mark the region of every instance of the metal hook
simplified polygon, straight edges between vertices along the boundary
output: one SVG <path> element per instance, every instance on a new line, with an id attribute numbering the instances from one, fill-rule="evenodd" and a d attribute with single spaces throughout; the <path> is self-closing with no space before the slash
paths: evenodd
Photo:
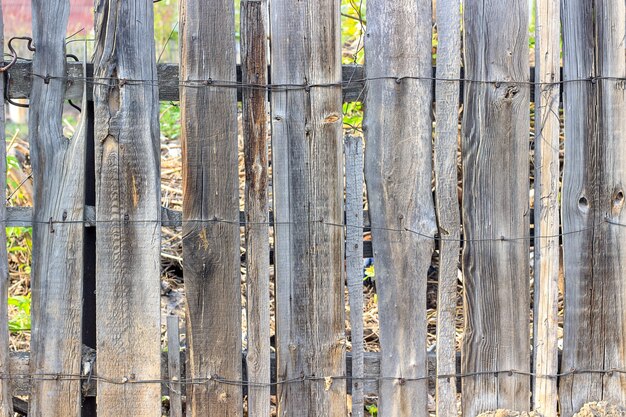
<path id="1" fill-rule="evenodd" d="M 12 57 L 10 63 L 5 66 L 0 68 L 0 73 L 8 71 L 17 61 L 18 57 L 17 53 L 12 44 L 13 40 L 27 40 L 28 42 L 27 47 L 29 50 L 34 52 L 36 50 L 33 44 L 33 39 L 29 37 L 12 37 L 8 42 L 8 47 L 10 51 Z"/>
<path id="2" fill-rule="evenodd" d="M 4 98 L 8 103 L 14 106 L 24 108 L 29 108 L 29 104 L 24 104 L 16 102 L 15 102 L 9 97 L 10 83 L 11 77 L 9 72 L 4 72 L 5 77 L 5 81 Z"/>

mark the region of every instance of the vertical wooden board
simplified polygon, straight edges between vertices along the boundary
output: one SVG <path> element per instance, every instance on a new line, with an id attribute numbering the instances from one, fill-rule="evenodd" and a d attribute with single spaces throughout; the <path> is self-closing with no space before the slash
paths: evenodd
<path id="1" fill-rule="evenodd" d="M 529 312 L 529 241 L 521 238 L 529 235 L 529 192 L 528 169 L 529 129 L 528 2 L 515 0 L 469 0 L 464 3 L 464 31 L 465 75 L 468 80 L 465 85 L 462 143 L 463 163 L 463 195 L 462 210 L 464 243 L 462 260 L 465 292 L 465 332 L 462 350 L 462 373 L 507 371 L 513 369 L 527 373 L 530 367 Z M 504 408 L 522 411 L 529 409 L 530 387 L 528 375 L 502 373 L 464 377 L 462 388 L 463 415 L 474 416 L 484 411 Z"/>
<path id="2" fill-rule="evenodd" d="M 439 245 L 439 263 L 437 313 L 437 375 L 456 375 L 456 335 L 457 285 L 459 269 L 460 241 L 460 213 L 457 186 L 457 157 L 459 133 L 459 97 L 460 83 L 456 81 L 437 81 L 435 86 L 436 120 L 434 151 L 434 161 L 436 208 L 438 228 L 441 239 Z M 439 0 L 436 10 L 438 43 L 437 49 L 436 74 L 439 79 L 457 80 L 460 76 L 461 55 L 460 0 Z M 436 379 L 437 417 L 454 417 L 458 416 L 456 377 Z"/>
<path id="3" fill-rule="evenodd" d="M 345 375 L 344 293 L 343 280 L 343 227 L 335 226 L 343 223 L 342 126 L 341 87 L 333 85 L 272 91 L 272 155 L 275 229 L 277 380 L 314 377 L 319 379 L 278 385 L 277 396 L 279 416 L 344 416 L 346 411 L 346 385 L 340 381 L 324 381 L 324 377 Z M 273 84 L 312 84 L 339 83 L 341 79 L 340 4 L 338 0 L 304 0 L 296 3 L 291 0 L 273 0 L 270 7 L 271 37 L 271 78 Z"/>
<path id="4" fill-rule="evenodd" d="M 189 87 L 181 89 L 181 135 L 183 147 L 183 262 L 187 303 L 191 378 L 206 378 L 215 375 L 231 380 L 242 380 L 241 345 L 241 315 L 240 258 L 237 139 L 237 101 L 235 89 L 199 83 L 199 87 Z M 229 0 L 218 0 L 209 3 L 203 0 L 185 0 L 180 3 L 181 80 L 188 83 L 197 80 L 216 80 L 236 83 L 236 62 L 234 24 L 234 3 Z M 243 413 L 242 386 L 212 382 L 190 386 L 191 416 L 239 416 Z"/>
<path id="5" fill-rule="evenodd" d="M 32 3 L 33 27 L 33 39 L 37 49 L 33 61 L 33 79 L 29 117 L 30 148 L 34 182 L 33 251 L 31 289 L 32 293 L 31 374 L 79 374 L 81 365 L 81 331 L 82 295 L 84 179 L 85 155 L 85 128 L 84 117 L 72 138 L 63 137 L 62 117 L 65 88 L 65 39 L 70 7 L 68 0 L 53 0 Z M 29 404 L 29 416 L 50 416 L 55 415 L 80 416 L 81 385 L 79 380 L 41 380 L 34 379 Z"/>
<path id="6" fill-rule="evenodd" d="M 600 213 L 604 215 L 609 227 L 601 227 L 596 234 L 598 259 L 594 263 L 594 280 L 596 276 L 602 280 L 601 289 L 602 299 L 592 311 L 600 315 L 601 327 L 600 340 L 596 339 L 596 348 L 602 349 L 604 358 L 603 368 L 607 370 L 616 369 L 626 369 L 626 279 L 625 275 L 626 255 L 626 210 L 624 212 L 626 177 L 626 2 L 617 0 L 596 1 L 596 10 L 597 54 L 599 85 L 598 111 L 599 143 L 598 151 Z M 626 408 L 626 373 L 605 373 L 602 380 L 602 399 Z M 596 223 L 602 222 L 600 217 Z"/>
<path id="7" fill-rule="evenodd" d="M 598 193 L 597 162 L 598 143 L 597 136 L 597 84 L 590 81 L 572 81 L 589 79 L 596 75 L 595 58 L 595 37 L 593 23 L 593 4 L 589 2 L 562 1 L 563 43 L 563 74 L 565 134 L 565 152 L 563 174 L 562 205 L 563 249 L 565 281 L 564 332 L 561 372 L 566 372 L 578 367 L 602 369 L 604 356 L 603 350 L 597 348 L 599 323 L 593 320 L 594 316 L 591 306 L 598 301 L 600 292 L 594 292 L 594 274 L 593 270 L 595 247 L 594 239 L 596 222 L 601 218 Z M 602 374 L 581 373 L 562 377 L 559 382 L 559 402 L 561 415 L 567 417 L 576 413 L 585 402 L 601 399 Z"/>
<path id="8" fill-rule="evenodd" d="M 178 316 L 171 315 L 167 317 L 168 367 L 169 382 L 170 417 L 182 417 L 182 387 L 180 382 L 181 370 L 180 338 L 179 333 L 179 321 Z"/>
<path id="9" fill-rule="evenodd" d="M 97 390 L 98 416 L 124 416 L 132 409 L 135 416 L 150 417 L 161 416 L 160 397 L 161 389 L 158 383 L 132 384 L 132 380 L 160 380 L 160 187 L 159 106 L 153 30 L 153 8 L 151 0 L 126 1 L 122 0 L 97 0 L 96 5 L 96 48 L 94 56 L 94 75 L 99 81 L 94 86 L 96 162 L 97 272 L 97 327 L 98 375 L 119 382 L 130 381 L 126 384 L 99 382 Z"/>
<path id="10" fill-rule="evenodd" d="M 559 0 L 537 0 L 535 7 L 536 19 L 535 58 L 535 106 L 534 215 L 535 238 L 534 247 L 534 323 L 533 352 L 534 356 L 533 399 L 533 409 L 546 417 L 557 417 L 557 379 L 545 376 L 558 374 L 558 290 L 560 245 L 559 240 L 559 178 L 560 167 L 559 142 L 560 130 L 559 109 L 560 79 L 560 7 Z"/>
<path id="11" fill-rule="evenodd" d="M 8 319 L 8 307 L 6 301 L 8 296 L 9 274 L 7 247 L 5 244 L 0 245 L 0 300 L 4 300 L 0 304 L 0 373 L 7 374 L 9 369 L 9 342 Z M 6 242 L 6 218 L 7 214 L 5 197 L 7 188 L 7 176 L 5 130 L 5 110 L 4 99 L 0 104 L 0 180 L 0 200 L 0 242 Z M 0 417 L 13 417 L 13 409 L 11 393 L 11 384 L 9 379 L 0 379 Z M 2 6 L 0 3 L 0 52 L 4 52 L 4 36 L 3 13 Z M 4 97 L 4 83 L 0 83 L 0 97 Z"/>
<path id="12" fill-rule="evenodd" d="M 427 331 L 426 310 L 427 275 L 434 247 L 433 239 L 436 232 L 435 212 L 431 189 L 432 169 L 432 122 L 431 117 L 432 89 L 431 56 L 432 13 L 430 0 L 403 1 L 370 0 L 367 5 L 367 32 L 365 42 L 367 88 L 364 125 L 366 134 L 365 170 L 377 281 L 380 326 L 381 370 L 379 413 L 381 417 L 428 416 L 428 384 L 426 379 L 404 381 L 400 378 L 423 378 L 427 377 L 426 344 Z M 395 80 L 396 77 L 425 77 L 421 79 L 406 78 Z"/>
<path id="13" fill-rule="evenodd" d="M 268 144 L 267 93 L 264 89 L 252 88 L 244 88 L 242 92 L 243 126 L 246 181 L 245 194 L 247 314 L 247 353 L 246 357 L 248 388 L 248 416 L 253 417 L 270 417 L 270 373 L 270 290 L 269 285 L 270 257 L 269 248 L 268 167 Z M 267 83 L 267 31 L 265 22 L 267 18 L 267 1 L 243 0 L 241 4 L 241 66 L 243 83 L 263 85 Z"/>
<path id="14" fill-rule="evenodd" d="M 352 384 L 352 417 L 364 417 L 364 398 L 363 381 L 357 378 L 364 378 L 364 345 L 363 312 L 364 303 L 363 296 L 363 161 L 363 138 L 354 136 L 346 136 L 344 150 L 345 157 L 346 211 L 346 278 L 349 298 L 352 353 Z"/>
<path id="15" fill-rule="evenodd" d="M 623 242 L 626 217 L 623 211 L 625 173 L 623 167 L 626 161 L 626 122 L 623 116 L 626 112 L 624 41 L 626 37 L 626 5 L 619 1 L 599 1 L 592 5 L 565 2 L 564 11 L 564 47 L 565 79 L 598 76 L 599 80 L 593 84 L 589 81 L 566 84 L 566 153 L 571 146 L 571 153 L 566 155 L 564 187 L 564 232 L 590 227 L 594 228 L 565 238 L 565 274 L 566 281 L 565 332 L 562 370 L 579 369 L 612 370 L 626 367 L 626 354 L 623 347 L 626 342 L 626 285 L 623 278 L 623 266 L 626 261 L 626 246 Z M 572 415 L 586 402 L 602 399 L 621 406 L 626 406 L 626 376 L 620 373 L 582 373 L 562 379 L 560 391 L 562 416 Z M 578 258 L 569 250 L 587 253 Z M 597 67 L 592 66 L 594 55 Z"/>

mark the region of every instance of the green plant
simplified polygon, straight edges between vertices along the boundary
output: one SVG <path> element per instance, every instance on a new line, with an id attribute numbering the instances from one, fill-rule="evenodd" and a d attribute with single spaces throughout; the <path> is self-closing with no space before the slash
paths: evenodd
<path id="1" fill-rule="evenodd" d="M 178 139 L 180 136 L 180 108 L 178 105 L 171 103 L 161 103 L 160 110 L 160 117 L 161 135 L 167 139 L 172 140 Z"/>
<path id="2" fill-rule="evenodd" d="M 9 321 L 9 330 L 12 332 L 16 332 L 27 331 L 31 329 L 31 317 L 30 313 L 31 307 L 31 299 L 30 294 L 23 296 L 12 296 L 8 298 L 8 304 L 10 308 Z"/>
<path id="3" fill-rule="evenodd" d="M 373 405 L 368 405 L 365 407 L 367 411 L 370 415 L 372 417 L 377 417 L 378 410 L 376 405 L 372 404 Z"/>

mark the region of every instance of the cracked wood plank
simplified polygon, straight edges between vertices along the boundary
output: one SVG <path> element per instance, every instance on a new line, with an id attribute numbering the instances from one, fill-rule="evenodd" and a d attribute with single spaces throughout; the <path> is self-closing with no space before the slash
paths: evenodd
<path id="1" fill-rule="evenodd" d="M 94 85 L 96 166 L 96 215 L 98 219 L 96 268 L 98 374 L 118 381 L 160 379 L 160 224 L 151 220 L 160 220 L 160 168 L 158 87 L 153 83 L 143 84 L 124 83 L 122 79 L 140 79 L 157 80 L 153 31 L 153 8 L 151 0 L 126 1 L 122 0 L 97 0 L 96 5 L 96 48 L 94 56 L 94 75 L 108 81 Z M 97 392 L 98 415 L 106 417 L 126 415 L 130 409 L 137 417 L 161 417 L 160 384 L 114 384 L 100 383 Z"/>

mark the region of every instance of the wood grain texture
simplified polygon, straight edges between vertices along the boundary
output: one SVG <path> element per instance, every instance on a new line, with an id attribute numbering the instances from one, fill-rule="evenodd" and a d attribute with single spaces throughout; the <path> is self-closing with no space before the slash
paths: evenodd
<path id="1" fill-rule="evenodd" d="M 197 220 L 183 224 L 183 263 L 187 301 L 187 332 L 190 352 L 188 378 L 203 378 L 215 375 L 231 380 L 241 380 L 241 311 L 239 214 L 237 156 L 237 112 L 236 89 L 204 87 L 183 89 L 181 99 L 181 137 L 183 149 L 183 220 Z M 208 2 L 201 0 L 184 0 L 180 4 L 181 81 L 204 79 L 236 81 L 236 60 L 234 26 L 234 2 L 226 0 Z M 191 416 L 241 416 L 243 412 L 241 386 L 213 383 L 193 385 L 189 396 Z M 212 218 L 229 222 L 211 222 Z"/>
<path id="2" fill-rule="evenodd" d="M 439 271 L 437 287 L 438 294 L 437 305 L 437 375 L 456 374 L 456 339 L 457 285 L 459 273 L 460 237 L 460 213 L 457 186 L 457 154 L 459 142 L 459 83 L 455 81 L 437 81 L 435 87 L 436 95 L 436 120 L 434 150 L 435 200 L 439 235 L 442 239 L 439 243 Z M 461 17 L 459 0 L 439 0 L 436 9 L 438 44 L 437 51 L 437 79 L 456 79 L 460 78 L 461 62 Z M 437 378 L 436 383 L 436 416 L 441 417 L 458 417 L 457 401 L 456 378 Z"/>
<path id="3" fill-rule="evenodd" d="M 593 25 L 593 4 L 588 2 L 567 1 L 562 3 L 564 85 L 565 151 L 562 198 L 563 253 L 564 260 L 565 294 L 564 333 L 561 372 L 578 367 L 602 367 L 604 352 L 595 348 L 597 342 L 593 333 L 592 311 L 590 307 L 594 301 L 593 282 L 595 219 L 600 218 L 596 166 L 597 142 L 597 84 L 589 82 L 566 82 L 571 79 L 588 78 L 596 76 L 595 57 L 595 37 Z M 559 386 L 559 406 L 562 417 L 570 417 L 586 402 L 601 397 L 602 374 L 577 374 L 561 378 Z"/>
<path id="4" fill-rule="evenodd" d="M 272 92 L 272 154 L 275 225 L 276 317 L 277 375 L 280 380 L 311 376 L 322 377 L 345 375 L 343 228 L 324 223 L 343 224 L 342 125 L 341 87 L 321 87 L 304 90 Z M 340 5 L 338 0 L 274 0 L 270 6 L 271 48 L 271 78 L 273 83 L 335 83 L 341 81 Z M 322 379 L 278 386 L 278 416 L 344 416 L 346 412 L 346 384 L 338 382 L 328 383 Z"/>
<path id="5" fill-rule="evenodd" d="M 625 3 L 618 1 L 604 1 L 591 4 L 565 1 L 563 8 L 564 58 L 564 79 L 598 76 L 608 78 L 590 82 L 565 84 L 566 162 L 564 170 L 563 209 L 563 231 L 584 230 L 564 238 L 564 255 L 566 295 L 562 370 L 579 369 L 609 370 L 626 367 L 626 311 L 624 307 L 626 296 L 623 266 L 626 261 L 626 246 L 624 242 L 624 229 L 612 223 L 624 224 L 626 215 L 623 211 L 625 173 L 623 167 L 626 161 L 626 122 L 623 116 L 626 111 L 624 40 L 626 36 Z M 561 379 L 560 392 L 561 415 L 570 417 L 586 402 L 602 399 L 622 406 L 626 405 L 626 378 L 623 374 L 582 373 Z M 610 79 L 619 76 L 622 80 Z"/>
<path id="6" fill-rule="evenodd" d="M 159 96 L 161 101 L 176 101 L 180 99 L 179 70 L 178 64 L 166 63 L 157 64 L 157 70 L 159 82 Z M 343 85 L 342 98 L 344 102 L 353 102 L 363 99 L 363 92 L 364 86 L 362 66 L 351 64 L 343 65 L 342 78 Z M 9 71 L 11 78 L 8 93 L 11 98 L 28 98 L 30 94 L 32 79 L 30 75 L 32 68 L 31 64 L 27 62 L 17 62 Z M 82 83 L 75 82 L 68 85 L 66 92 L 66 98 L 73 99 L 80 99 L 82 95 Z M 73 78 L 83 76 L 82 67 L 80 63 L 69 62 L 67 66 L 67 76 Z M 242 77 L 241 66 L 237 65 L 237 81 L 241 83 Z M 93 73 L 91 63 L 87 68 L 88 75 Z M 242 100 L 241 89 L 238 89 L 238 101 Z M 92 91 L 88 89 L 88 99 L 92 99 Z"/>
<path id="7" fill-rule="evenodd" d="M 363 311 L 364 307 L 363 290 L 363 191 L 364 184 L 363 175 L 364 164 L 363 157 L 363 138 L 354 136 L 346 136 L 344 145 L 346 186 L 346 202 L 345 206 L 346 214 L 346 278 L 348 290 L 350 311 L 350 333 L 352 349 L 352 375 L 357 378 L 362 378 L 364 374 L 364 348 Z M 364 403 L 363 382 L 357 379 L 352 381 L 352 417 L 364 417 Z"/>
<path id="8" fill-rule="evenodd" d="M 181 360 L 180 347 L 179 324 L 179 317 L 171 315 L 167 317 L 167 331 L 168 361 L 168 377 L 170 381 L 169 388 L 169 395 L 170 417 L 182 417 L 182 386 L 180 382 L 181 376 Z"/>
<path id="9" fill-rule="evenodd" d="M 544 377 L 558 373 L 558 315 L 560 250 L 559 233 L 560 229 L 559 200 L 560 161 L 559 148 L 560 125 L 559 114 L 560 84 L 549 84 L 560 82 L 560 7 L 559 0 L 537 0 L 535 7 L 535 60 L 536 64 L 535 93 L 535 127 L 534 226 L 535 233 L 534 254 L 534 281 L 533 370 L 535 374 L 533 378 L 533 409 L 546 417 L 557 417 L 557 379 Z"/>
<path id="10" fill-rule="evenodd" d="M 96 174 L 96 215 L 98 219 L 96 269 L 98 375 L 118 381 L 160 379 L 160 178 L 159 115 L 158 87 L 153 83 L 136 84 L 126 83 L 127 79 L 156 80 L 152 1 L 97 0 L 96 5 L 96 48 L 94 56 L 94 75 L 109 81 L 94 85 Z M 161 416 L 159 384 L 112 384 L 100 383 L 97 392 L 98 416 L 125 416 L 132 409 L 135 416 L 148 417 Z"/>
<path id="11" fill-rule="evenodd" d="M 31 284 L 32 298 L 31 359 L 30 368 L 31 374 L 76 374 L 80 372 L 81 356 L 82 275 L 83 259 L 83 227 L 81 223 L 45 224 L 50 221 L 82 221 L 84 208 L 85 121 L 83 117 L 74 135 L 71 139 L 63 136 L 62 118 L 65 84 L 64 80 L 45 77 L 62 77 L 65 73 L 65 38 L 70 6 L 68 0 L 53 0 L 44 2 L 33 2 L 33 39 L 37 49 L 33 62 L 33 79 L 29 117 L 30 154 L 33 170 L 34 186 L 32 279 Z M 81 381 L 51 381 L 34 382 L 28 407 L 30 416 L 80 416 Z"/>
<path id="12" fill-rule="evenodd" d="M 5 374 L 9 372 L 9 342 L 8 319 L 8 307 L 6 302 L 1 302 L 0 307 L 0 373 Z M 6 175 L 7 169 L 6 158 L 5 131 L 5 108 L 4 99 L 0 104 L 0 142 L 4 145 L 0 147 L 0 190 L 3 190 L 2 196 L 6 195 L 7 185 L 7 180 Z M 0 245 L 0 300 L 7 300 L 8 295 L 9 275 L 8 255 L 6 245 Z M 11 381 L 3 378 L 0 382 L 0 417 L 13 417 L 13 408 L 11 392 Z M 0 242 L 7 242 L 6 234 L 7 218 L 6 201 L 3 197 L 0 203 Z M 0 52 L 4 52 L 4 30 L 2 5 L 0 3 Z M 0 83 L 0 97 L 4 97 L 4 83 Z"/>
<path id="13" fill-rule="evenodd" d="M 529 243 L 524 240 L 506 240 L 511 237 L 527 236 L 529 232 L 529 198 L 528 165 L 529 130 L 528 85 L 528 2 L 513 0 L 470 0 L 464 2 L 464 44 L 466 77 L 473 80 L 505 80 L 499 83 L 474 82 L 466 84 L 462 130 L 463 176 L 463 193 L 462 210 L 464 243 L 462 260 L 464 285 L 465 329 L 462 351 L 462 372 L 498 371 L 514 369 L 528 372 L 530 367 L 529 312 Z M 475 416 L 482 412 L 502 408 L 520 411 L 528 410 L 530 403 L 530 377 L 502 373 L 497 375 L 482 375 L 463 379 L 462 404 L 464 416 Z"/>
<path id="14" fill-rule="evenodd" d="M 408 229 L 426 236 L 434 236 L 436 232 L 435 212 L 431 189 L 432 158 L 431 81 L 410 79 L 399 81 L 383 79 L 369 82 L 365 104 L 364 126 L 366 135 L 365 170 L 376 271 L 380 326 L 381 364 L 381 377 L 390 378 L 381 382 L 379 401 L 379 417 L 428 416 L 428 384 L 426 380 L 406 382 L 399 378 L 418 378 L 427 376 L 426 357 L 426 300 L 427 274 L 434 248 L 433 240 L 404 230 Z M 366 74 L 368 78 L 395 76 L 431 77 L 431 45 L 432 13 L 430 0 L 404 0 L 391 2 L 384 0 L 369 0 L 367 6 L 367 35 L 365 40 Z"/>
<path id="15" fill-rule="evenodd" d="M 270 276 L 268 182 L 268 117 L 267 95 L 264 90 L 243 88 L 242 111 L 246 179 L 245 194 L 245 214 L 247 313 L 247 379 L 250 383 L 248 387 L 248 417 L 270 417 L 270 387 L 254 384 L 268 384 L 270 379 Z M 266 22 L 268 18 L 267 1 L 243 0 L 241 4 L 241 58 L 242 80 L 245 83 L 267 84 L 267 33 Z"/>

